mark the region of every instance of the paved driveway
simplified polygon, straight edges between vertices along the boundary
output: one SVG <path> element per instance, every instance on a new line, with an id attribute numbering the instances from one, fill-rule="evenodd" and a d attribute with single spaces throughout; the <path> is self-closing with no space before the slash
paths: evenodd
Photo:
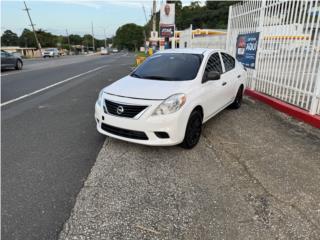
<path id="1" fill-rule="evenodd" d="M 225 110 L 205 125 L 202 139 L 194 150 L 184 150 L 178 147 L 146 147 L 107 138 L 95 164 L 77 199 L 74 209 L 61 234 L 59 239 L 276 239 L 317 239 L 320 235 L 320 131 L 301 124 L 252 99 L 247 99 L 240 110 Z"/>

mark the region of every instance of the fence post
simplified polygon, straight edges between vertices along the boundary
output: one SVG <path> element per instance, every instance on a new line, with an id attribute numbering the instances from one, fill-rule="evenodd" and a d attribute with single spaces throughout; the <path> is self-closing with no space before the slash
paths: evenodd
<path id="1" fill-rule="evenodd" d="M 311 106 L 310 110 L 310 114 L 313 115 L 317 114 L 317 110 L 319 106 L 320 102 L 319 99 L 320 101 L 320 70 L 318 70 L 318 72 L 316 82 L 315 88 L 312 97 Z"/>
<path id="2" fill-rule="evenodd" d="M 260 38 L 258 43 L 256 59 L 256 63 L 255 68 L 253 72 L 253 76 L 251 86 L 250 85 L 251 90 L 254 90 L 255 88 L 256 83 L 257 79 L 257 70 L 259 66 L 259 61 L 260 57 L 259 55 L 259 51 L 261 48 L 264 36 L 263 31 L 264 18 L 266 5 L 266 0 L 262 0 L 261 5 L 259 20 L 259 24 L 257 29 L 260 34 L 259 38 Z"/>

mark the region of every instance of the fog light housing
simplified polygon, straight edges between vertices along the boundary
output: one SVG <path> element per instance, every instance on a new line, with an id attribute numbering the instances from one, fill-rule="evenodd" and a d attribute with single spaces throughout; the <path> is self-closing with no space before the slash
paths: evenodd
<path id="1" fill-rule="evenodd" d="M 154 132 L 157 137 L 162 139 L 166 139 L 169 138 L 169 134 L 166 132 L 160 132 L 156 131 L 158 132 Z"/>

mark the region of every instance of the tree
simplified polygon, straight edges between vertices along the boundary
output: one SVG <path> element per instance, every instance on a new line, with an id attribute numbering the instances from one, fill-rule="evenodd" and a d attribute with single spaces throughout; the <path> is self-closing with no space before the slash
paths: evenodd
<path id="1" fill-rule="evenodd" d="M 122 26 L 117 29 L 115 38 L 114 39 L 114 45 L 121 49 L 125 48 L 129 50 L 137 50 L 139 46 L 142 46 L 144 41 L 143 28 L 144 27 L 131 23 Z"/>
<path id="2" fill-rule="evenodd" d="M 22 33 L 19 38 L 19 46 L 24 47 L 37 47 L 37 46 L 34 36 L 33 32 L 28 29 L 24 29 Z"/>
<path id="3" fill-rule="evenodd" d="M 80 35 L 75 34 L 71 34 L 70 36 L 69 34 L 70 44 L 73 45 L 81 45 L 82 43 L 82 39 Z"/>
<path id="4" fill-rule="evenodd" d="M 38 29 L 36 32 L 38 37 L 38 39 L 42 47 L 57 47 L 59 45 L 58 36 L 52 34 L 42 29 Z"/>
<path id="5" fill-rule="evenodd" d="M 82 45 L 86 46 L 87 48 L 92 47 L 93 47 L 92 44 L 92 35 L 90 34 L 85 34 L 82 39 Z"/>
<path id="6" fill-rule="evenodd" d="M 6 32 L 5 30 L 1 37 L 1 42 L 2 46 L 18 46 L 19 42 L 19 39 L 16 33 L 15 33 L 10 30 L 6 30 Z"/>

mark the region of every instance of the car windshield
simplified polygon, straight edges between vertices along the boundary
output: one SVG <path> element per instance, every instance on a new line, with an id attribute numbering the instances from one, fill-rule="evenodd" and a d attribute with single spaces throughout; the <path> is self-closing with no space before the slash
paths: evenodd
<path id="1" fill-rule="evenodd" d="M 199 54 L 173 53 L 160 53 L 154 55 L 150 57 L 130 75 L 133 77 L 147 79 L 161 80 L 170 81 L 180 81 L 191 80 L 195 78 L 197 74 L 202 61 L 203 55 Z"/>

